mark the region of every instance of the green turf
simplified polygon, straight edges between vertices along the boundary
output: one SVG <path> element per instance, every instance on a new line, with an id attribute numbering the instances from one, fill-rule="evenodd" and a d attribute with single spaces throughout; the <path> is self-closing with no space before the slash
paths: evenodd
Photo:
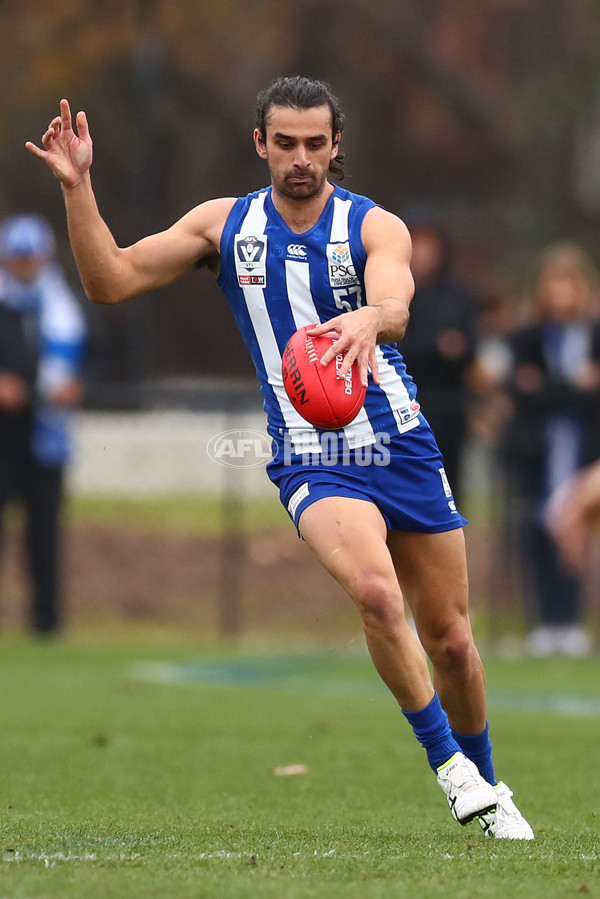
<path id="1" fill-rule="evenodd" d="M 278 500 L 277 493 L 274 489 L 272 497 L 264 498 L 231 498 L 232 506 L 228 507 L 221 496 L 175 496 L 136 498 L 132 497 L 92 496 L 73 496 L 69 501 L 70 520 L 74 523 L 96 524 L 140 529 L 147 532 L 174 533 L 202 536 L 212 536 L 219 535 L 230 527 L 240 528 L 253 533 L 290 528 L 290 519 Z"/>
<path id="2" fill-rule="evenodd" d="M 381 689 L 367 659 L 340 651 L 289 658 L 240 658 L 235 653 L 198 655 L 189 647 L 120 639 L 112 648 L 107 641 L 76 638 L 54 644 L 7 638 L 0 642 L 3 810 L 0 847 L 0 899 L 181 899 L 251 897 L 375 899 L 379 897 L 535 897 L 600 896 L 599 788 L 596 759 L 600 725 L 599 714 L 572 715 L 543 711 L 543 699 L 554 694 L 592 698 L 597 694 L 599 662 L 487 661 L 490 694 L 503 700 L 491 709 L 499 773 L 517 790 L 517 799 L 538 832 L 536 843 L 514 844 L 485 840 L 475 825 L 462 829 L 452 821 L 442 794 L 392 700 Z M 178 670 L 197 671 L 183 684 L 156 680 L 157 672 Z M 304 776 L 275 776 L 274 767 L 294 764 L 309 766 Z M 529 706 L 511 710 L 509 697 L 529 698 Z"/>

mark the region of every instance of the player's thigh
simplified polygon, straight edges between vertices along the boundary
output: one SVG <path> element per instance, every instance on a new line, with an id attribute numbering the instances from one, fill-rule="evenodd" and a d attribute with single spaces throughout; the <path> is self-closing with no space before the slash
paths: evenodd
<path id="1" fill-rule="evenodd" d="M 461 621 L 466 622 L 468 617 L 468 582 L 464 536 L 462 528 L 439 533 L 389 532 L 388 544 L 401 588 L 415 620 L 418 631 L 433 635 L 446 630 L 454 624 Z"/>
<path id="2" fill-rule="evenodd" d="M 355 600 L 361 584 L 370 579 L 388 584 L 389 592 L 400 595 L 395 570 L 386 542 L 387 531 L 384 519 L 376 506 L 368 501 L 347 497 L 332 496 L 322 498 L 313 503 L 302 512 L 298 525 L 300 534 L 326 569 Z"/>

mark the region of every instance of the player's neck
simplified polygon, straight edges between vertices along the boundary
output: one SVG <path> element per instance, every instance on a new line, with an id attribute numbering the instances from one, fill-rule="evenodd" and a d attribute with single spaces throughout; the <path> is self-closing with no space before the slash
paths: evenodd
<path id="1" fill-rule="evenodd" d="M 273 203 L 277 211 L 291 230 L 297 234 L 305 233 L 313 227 L 320 217 L 334 189 L 334 185 L 326 180 L 323 191 L 319 195 L 306 199 L 296 199 L 284 196 L 278 193 L 274 187 L 271 194 Z"/>

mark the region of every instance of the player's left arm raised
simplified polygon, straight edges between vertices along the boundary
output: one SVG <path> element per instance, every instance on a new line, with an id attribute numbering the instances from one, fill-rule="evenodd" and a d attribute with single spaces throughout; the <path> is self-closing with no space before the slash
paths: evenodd
<path id="1" fill-rule="evenodd" d="M 367 257 L 364 276 L 367 304 L 354 311 L 342 314 L 312 329 L 309 333 L 315 335 L 334 330 L 340 335 L 338 341 L 322 358 L 322 363 L 327 364 L 339 351 L 345 351 L 346 355 L 340 371 L 341 376 L 347 373 L 357 359 L 362 384 L 366 385 L 369 367 L 375 382 L 379 383 L 378 369 L 375 353 L 376 344 L 395 342 L 403 337 L 408 323 L 410 302 L 414 292 L 414 283 L 410 269 L 411 243 L 407 228 L 400 219 L 379 207 L 374 207 L 365 216 L 361 234 Z"/>

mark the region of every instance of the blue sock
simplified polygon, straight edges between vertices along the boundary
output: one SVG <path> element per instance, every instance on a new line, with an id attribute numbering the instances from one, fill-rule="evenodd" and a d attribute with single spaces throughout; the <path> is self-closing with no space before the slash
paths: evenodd
<path id="1" fill-rule="evenodd" d="M 447 761 L 457 752 L 461 751 L 460 747 L 452 735 L 446 714 L 442 707 L 437 692 L 430 703 L 423 709 L 413 712 L 402 711 L 411 725 L 417 739 L 426 750 L 428 761 L 434 772 Z"/>
<path id="2" fill-rule="evenodd" d="M 464 735 L 452 730 L 452 734 L 465 756 L 471 760 L 477 767 L 483 778 L 492 785 L 496 785 L 498 782 L 495 776 L 492 755 L 492 745 L 489 736 L 489 723 L 486 721 L 486 727 L 482 733 L 475 735 Z"/>

